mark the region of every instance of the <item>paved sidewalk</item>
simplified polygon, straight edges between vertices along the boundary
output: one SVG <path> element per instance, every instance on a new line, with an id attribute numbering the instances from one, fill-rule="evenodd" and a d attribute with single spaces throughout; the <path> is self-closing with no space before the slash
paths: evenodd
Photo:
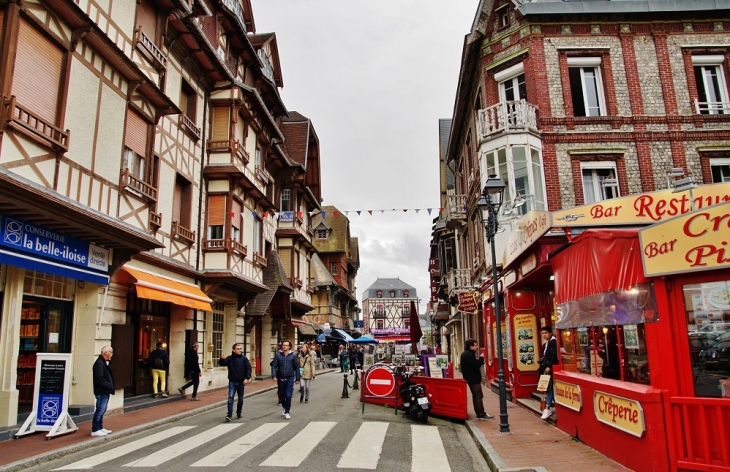
<path id="1" fill-rule="evenodd" d="M 495 416 L 495 420 L 476 420 L 470 393 L 468 396 L 468 405 L 469 419 L 466 424 L 486 458 L 492 471 L 534 471 L 579 472 L 624 472 L 629 470 L 606 456 L 566 434 L 550 423 L 542 420 L 534 413 L 512 402 L 507 402 L 508 423 L 510 427 L 510 433 L 499 433 L 499 396 L 483 385 L 485 410 L 491 415 Z"/>
<path id="2" fill-rule="evenodd" d="M 221 408 L 221 421 L 225 415 L 225 406 L 227 402 L 227 387 L 197 393 L 201 401 L 190 401 L 191 389 L 184 400 L 165 403 L 152 407 L 131 412 L 114 414 L 109 411 L 104 417 L 104 427 L 113 431 L 109 436 L 98 438 L 91 437 L 91 421 L 78 424 L 78 431 L 46 441 L 45 431 L 17 439 L 0 442 L 0 471 L 10 471 L 19 470 L 75 452 L 79 451 L 100 443 L 131 435 L 163 424 L 169 423 L 213 409 Z M 245 386 L 245 398 L 275 390 L 277 385 L 267 376 Z M 317 375 L 334 372 L 335 368 L 317 371 Z M 180 394 L 171 392 L 171 396 Z M 272 401 L 276 399 L 272 392 Z"/>

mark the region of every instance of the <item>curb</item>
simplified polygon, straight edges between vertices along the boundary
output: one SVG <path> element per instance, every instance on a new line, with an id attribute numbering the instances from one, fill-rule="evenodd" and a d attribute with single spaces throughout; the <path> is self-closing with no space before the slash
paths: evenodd
<path id="1" fill-rule="evenodd" d="M 123 438 L 162 425 L 191 417 L 214 409 L 223 407 L 227 405 L 227 399 L 215 403 L 174 415 L 120 431 L 112 435 L 85 441 L 56 450 L 38 455 L 1 466 L 0 471 L 7 472 L 18 471 L 29 467 L 36 466 L 44 462 L 61 458 L 67 455 L 82 451 L 89 448 L 108 442 Z M 244 399 L 255 396 L 275 390 L 278 386 L 274 385 L 244 395 Z"/>
<path id="2" fill-rule="evenodd" d="M 546 468 L 542 466 L 533 466 L 509 468 L 496 450 L 487 439 L 482 431 L 477 427 L 473 421 L 467 420 L 465 423 L 466 428 L 476 443 L 477 447 L 488 464 L 489 468 L 492 472 L 548 472 Z"/>

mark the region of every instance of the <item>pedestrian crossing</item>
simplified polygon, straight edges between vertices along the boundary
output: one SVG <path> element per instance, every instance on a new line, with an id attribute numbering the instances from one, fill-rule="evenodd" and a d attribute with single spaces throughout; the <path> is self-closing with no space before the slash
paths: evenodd
<path id="1" fill-rule="evenodd" d="M 296 431 L 287 427 L 292 423 L 265 423 L 247 432 L 246 423 L 229 423 L 216 425 L 200 431 L 203 426 L 175 426 L 52 470 L 111 470 L 110 463 L 115 460 L 123 468 L 159 468 L 167 471 L 173 462 L 178 469 L 181 458 L 189 458 L 190 462 L 182 467 L 215 469 L 230 466 L 237 460 L 255 449 L 263 448 L 265 459 L 257 465 L 262 468 L 297 468 L 307 465 L 307 460 L 319 446 L 326 447 L 329 441 L 342 439 L 335 433 L 338 423 L 333 421 L 313 421 Z M 398 433 L 392 431 L 393 424 L 380 421 L 366 421 L 361 424 L 340 456 L 337 468 L 348 469 L 377 470 L 384 447 L 387 443 L 390 428 L 392 441 L 393 435 L 405 432 L 405 428 Z M 411 470 L 419 472 L 446 472 L 451 470 L 438 426 L 420 425 L 410 425 L 411 445 Z M 123 459 L 129 455 L 149 452 L 143 449 L 161 443 L 165 446 L 146 455 Z M 282 433 L 289 439 L 282 445 L 278 440 L 272 448 L 267 443 Z M 213 452 L 203 447 L 210 443 L 221 446 Z M 336 447 L 337 453 L 343 449 Z"/>

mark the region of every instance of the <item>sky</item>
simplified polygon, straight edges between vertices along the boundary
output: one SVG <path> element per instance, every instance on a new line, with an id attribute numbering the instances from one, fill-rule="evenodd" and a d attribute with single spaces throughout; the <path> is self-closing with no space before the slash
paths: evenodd
<path id="1" fill-rule="evenodd" d="M 280 92 L 287 108 L 310 118 L 319 138 L 323 205 L 334 205 L 350 219 L 351 235 L 359 239 L 360 265 L 356 280 L 357 297 L 361 303 L 363 292 L 378 278 L 399 278 L 417 289 L 422 314 L 430 296 L 428 262 L 432 223 L 439 206 L 438 156 L 438 119 L 452 117 L 464 38 L 469 32 L 480 0 L 251 0 L 257 33 L 276 33 L 284 86 Z"/>

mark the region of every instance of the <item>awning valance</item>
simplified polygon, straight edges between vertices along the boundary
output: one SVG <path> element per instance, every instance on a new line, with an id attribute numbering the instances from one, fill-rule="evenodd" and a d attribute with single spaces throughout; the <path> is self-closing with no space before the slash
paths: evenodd
<path id="1" fill-rule="evenodd" d="M 553 268 L 556 302 L 559 304 L 587 296 L 614 290 L 627 288 L 648 281 L 643 272 L 640 244 L 637 235 L 638 229 L 589 229 L 577 236 L 567 248 L 553 256 L 550 261 Z"/>
<path id="2" fill-rule="evenodd" d="M 205 311 L 212 311 L 211 303 L 212 301 L 202 290 L 193 284 L 177 281 L 141 270 L 124 266 L 123 270 L 136 279 L 135 285 L 138 297 L 143 298 L 173 303 L 178 305 Z"/>
<path id="3" fill-rule="evenodd" d="M 312 326 L 306 324 L 302 326 L 298 326 L 298 331 L 299 329 L 300 334 L 308 336 L 317 336 L 317 333 Z"/>

